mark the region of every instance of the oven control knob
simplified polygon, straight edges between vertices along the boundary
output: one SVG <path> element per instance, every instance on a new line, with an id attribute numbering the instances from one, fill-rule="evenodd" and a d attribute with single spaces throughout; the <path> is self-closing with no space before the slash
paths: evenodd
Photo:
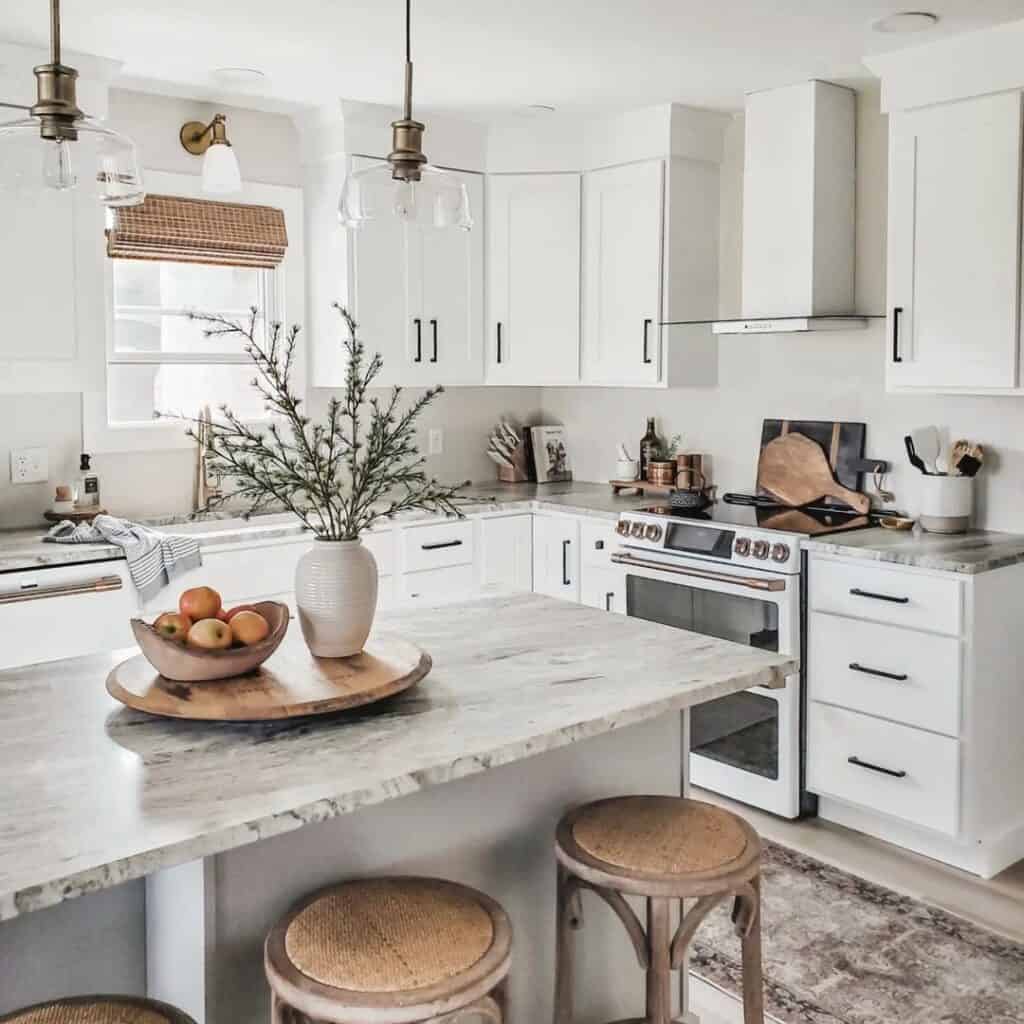
<path id="1" fill-rule="evenodd" d="M 741 537 L 736 539 L 734 546 L 735 553 L 740 556 L 745 557 L 749 555 L 751 543 L 749 539 L 744 537 Z"/>
<path id="2" fill-rule="evenodd" d="M 773 560 L 780 563 L 787 561 L 790 555 L 790 549 L 788 545 L 781 543 L 775 543 L 771 549 L 771 556 Z"/>
<path id="3" fill-rule="evenodd" d="M 635 538 L 643 538 L 645 528 L 643 522 L 636 521 L 631 524 L 631 536 Z"/>
<path id="4" fill-rule="evenodd" d="M 628 520 L 620 520 L 616 525 L 616 532 L 622 536 L 628 536 L 630 532 L 630 524 Z"/>
<path id="5" fill-rule="evenodd" d="M 762 540 L 758 540 L 753 543 L 751 551 L 753 557 L 762 560 L 767 558 L 769 551 L 769 542 Z"/>
<path id="6" fill-rule="evenodd" d="M 662 533 L 662 527 L 657 524 L 648 524 L 645 529 L 645 539 L 652 541 L 657 541 L 661 539 Z"/>

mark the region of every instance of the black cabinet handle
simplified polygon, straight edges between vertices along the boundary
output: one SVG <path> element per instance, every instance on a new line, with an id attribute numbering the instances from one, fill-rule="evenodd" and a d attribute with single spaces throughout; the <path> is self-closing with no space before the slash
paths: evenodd
<path id="1" fill-rule="evenodd" d="M 863 666 L 856 662 L 849 663 L 849 669 L 853 671 L 894 681 L 905 682 L 909 678 L 907 674 L 898 674 Z"/>
<path id="2" fill-rule="evenodd" d="M 568 550 L 571 540 L 563 540 L 562 545 L 562 585 L 567 586 L 571 585 L 571 581 L 568 577 Z"/>
<path id="3" fill-rule="evenodd" d="M 438 321 L 435 319 L 431 319 L 430 323 L 432 330 L 432 355 L 429 361 L 432 363 L 438 363 Z"/>
<path id="4" fill-rule="evenodd" d="M 903 307 L 894 307 L 892 317 L 892 359 L 894 363 L 899 363 L 903 362 L 899 344 L 899 327 L 902 314 L 904 310 Z"/>
<path id="5" fill-rule="evenodd" d="M 648 318 L 643 321 L 643 364 L 649 364 L 653 361 L 649 355 L 649 343 L 648 336 L 649 328 L 652 323 L 652 320 Z"/>
<path id="6" fill-rule="evenodd" d="M 899 597 L 871 592 L 865 591 L 859 588 L 850 588 L 850 595 L 899 604 L 909 604 L 910 599 L 907 597 Z"/>
<path id="7" fill-rule="evenodd" d="M 611 612 L 612 610 L 612 604 L 614 597 L 614 591 L 606 593 L 605 607 L 606 611 Z"/>
<path id="8" fill-rule="evenodd" d="M 896 778 L 904 778 L 908 775 L 906 771 L 897 771 L 863 761 L 855 756 L 851 756 L 847 759 L 849 764 L 891 777 Z"/>
<path id="9" fill-rule="evenodd" d="M 464 543 L 462 540 L 457 539 L 455 540 L 425 544 L 421 544 L 421 549 L 425 551 L 435 550 L 460 546 Z"/>
<path id="10" fill-rule="evenodd" d="M 503 360 L 502 357 L 502 323 L 499 321 L 496 326 L 497 344 L 497 363 L 501 364 Z"/>
<path id="11" fill-rule="evenodd" d="M 413 361 L 417 363 L 422 362 L 422 320 L 415 317 L 414 322 L 416 330 L 416 354 Z"/>
<path id="12" fill-rule="evenodd" d="M 596 540 L 594 545 L 596 550 L 604 550 L 605 544 L 604 540 Z"/>

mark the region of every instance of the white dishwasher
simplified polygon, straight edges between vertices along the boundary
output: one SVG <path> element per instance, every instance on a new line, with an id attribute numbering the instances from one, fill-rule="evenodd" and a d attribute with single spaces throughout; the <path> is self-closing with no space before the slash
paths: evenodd
<path id="1" fill-rule="evenodd" d="M 0 669 L 107 651 L 134 644 L 129 622 L 138 612 L 138 597 L 123 559 L 68 566 L 56 566 L 0 574 Z"/>

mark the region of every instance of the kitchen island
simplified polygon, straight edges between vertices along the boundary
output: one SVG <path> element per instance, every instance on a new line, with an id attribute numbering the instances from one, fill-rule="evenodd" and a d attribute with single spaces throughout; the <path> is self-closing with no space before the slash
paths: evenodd
<path id="1" fill-rule="evenodd" d="M 66 927 L 70 946 L 96 955 L 104 936 L 96 923 L 138 930 L 138 907 L 123 899 L 114 912 L 97 903 L 84 926 L 56 905 L 83 895 L 82 905 L 145 876 L 146 960 L 107 978 L 90 976 L 91 988 L 134 987 L 177 1002 L 203 1023 L 261 1019 L 266 1005 L 258 942 L 275 917 L 305 890 L 349 874 L 428 870 L 481 886 L 507 905 L 519 939 L 513 986 L 513 1021 L 539 1021 L 550 1011 L 554 868 L 551 852 L 553 823 L 569 803 L 616 792 L 679 792 L 686 739 L 678 711 L 754 686 L 780 685 L 795 668 L 793 659 L 559 601 L 521 594 L 380 615 L 377 628 L 410 638 L 433 655 L 434 669 L 416 688 L 386 703 L 348 716 L 274 724 L 224 726 L 149 718 L 121 707 L 104 692 L 105 675 L 128 651 L 0 672 L 0 754 L 5 782 L 0 791 L 0 921 L 0 961 L 0 1013 L 70 985 L 76 974 L 60 932 Z M 625 937 L 601 920 L 587 933 L 581 1010 L 624 1016 L 642 982 L 625 957 L 615 955 Z M 35 982 L 24 966 L 50 956 L 48 992 L 28 991 Z"/>

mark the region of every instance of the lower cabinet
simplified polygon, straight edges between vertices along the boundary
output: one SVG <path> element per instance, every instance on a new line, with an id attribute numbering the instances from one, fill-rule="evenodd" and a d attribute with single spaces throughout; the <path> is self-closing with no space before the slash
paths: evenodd
<path id="1" fill-rule="evenodd" d="M 479 568 L 478 579 L 481 586 L 498 586 L 518 590 L 529 591 L 533 590 L 533 514 L 481 518 L 478 522 L 479 538 Z"/>
<path id="2" fill-rule="evenodd" d="M 626 613 L 625 571 L 611 562 L 611 554 L 616 545 L 614 525 L 611 521 L 583 519 L 580 523 L 580 602 L 588 606 L 622 614 Z"/>
<path id="3" fill-rule="evenodd" d="M 568 516 L 534 514 L 533 519 L 533 592 L 560 599 L 578 602 L 580 598 L 580 525 L 578 519 Z"/>

